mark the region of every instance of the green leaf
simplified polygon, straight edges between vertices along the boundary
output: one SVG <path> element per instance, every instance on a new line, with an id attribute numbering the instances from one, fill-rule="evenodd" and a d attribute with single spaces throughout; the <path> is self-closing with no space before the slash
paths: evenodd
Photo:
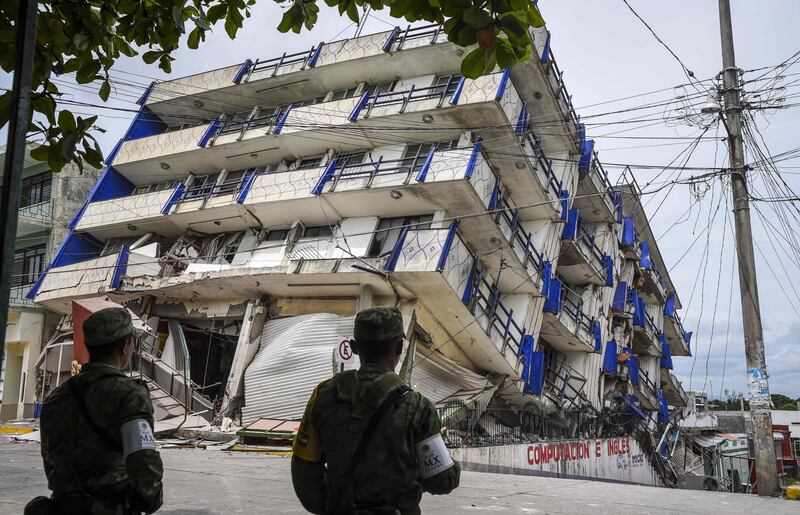
<path id="1" fill-rule="evenodd" d="M 346 10 L 348 17 L 355 23 L 359 23 L 359 17 L 357 5 L 354 1 L 351 1 Z"/>
<path id="2" fill-rule="evenodd" d="M 199 45 L 200 32 L 199 28 L 195 27 L 190 33 L 187 40 L 187 46 L 191 49 L 197 49 Z"/>
<path id="3" fill-rule="evenodd" d="M 94 81 L 101 68 L 101 64 L 99 60 L 95 60 L 93 59 L 83 64 L 78 70 L 76 74 L 76 81 L 80 84 L 85 84 Z"/>
<path id="4" fill-rule="evenodd" d="M 73 35 L 73 43 L 78 51 L 83 52 L 88 51 L 90 42 L 89 38 L 85 34 L 80 33 Z"/>
<path id="5" fill-rule="evenodd" d="M 70 133 L 74 133 L 76 129 L 76 123 L 73 115 L 70 111 L 65 109 L 59 112 L 58 117 L 58 124 L 61 129 L 65 135 Z"/>
<path id="6" fill-rule="evenodd" d="M 224 26 L 227 33 L 230 38 L 234 39 L 238 30 L 238 27 L 231 17 L 227 17 Z"/>
<path id="7" fill-rule="evenodd" d="M 40 113 L 47 117 L 49 123 L 55 123 L 55 114 L 56 104 L 52 97 L 46 94 L 41 94 L 41 95 L 33 99 L 32 104 L 35 111 Z"/>
<path id="8" fill-rule="evenodd" d="M 147 64 L 151 64 L 155 62 L 160 56 L 162 52 L 156 51 L 147 51 L 149 52 L 145 52 L 142 56 L 143 61 Z"/>
<path id="9" fill-rule="evenodd" d="M 527 16 L 529 25 L 533 28 L 540 28 L 545 26 L 545 21 L 540 12 L 538 8 L 534 4 L 528 8 L 527 12 Z"/>
<path id="10" fill-rule="evenodd" d="M 49 155 L 50 147 L 46 145 L 40 145 L 30 151 L 30 156 L 34 159 L 38 161 L 47 161 Z"/>
<path id="11" fill-rule="evenodd" d="M 65 165 L 65 161 L 61 157 L 60 151 L 58 145 L 49 147 L 47 159 L 47 163 L 53 172 L 60 172 Z"/>
<path id="12" fill-rule="evenodd" d="M 485 50 L 480 48 L 476 48 L 464 57 L 461 64 L 461 74 L 466 77 L 471 79 L 475 79 L 481 76 L 483 72 L 485 59 Z"/>
<path id="13" fill-rule="evenodd" d="M 208 10 L 206 14 L 206 18 L 211 25 L 215 23 L 226 15 L 228 8 L 227 4 L 223 3 L 218 3 L 213 6 Z"/>
<path id="14" fill-rule="evenodd" d="M 115 44 L 118 50 L 125 56 L 132 57 L 137 55 L 137 51 L 132 48 L 122 37 L 116 36 L 115 39 Z"/>
<path id="15" fill-rule="evenodd" d="M 503 38 L 498 38 L 495 43 L 495 52 L 497 64 L 503 69 L 513 66 L 516 62 L 516 55 L 511 45 L 507 39 Z"/>
<path id="16" fill-rule="evenodd" d="M 110 93 L 111 90 L 109 81 L 105 80 L 107 81 L 104 81 L 100 88 L 98 93 L 100 97 L 104 102 L 108 100 Z"/>
<path id="17" fill-rule="evenodd" d="M 463 16 L 464 22 L 476 29 L 481 29 L 489 25 L 492 21 L 490 14 L 478 7 L 473 6 L 465 10 Z"/>

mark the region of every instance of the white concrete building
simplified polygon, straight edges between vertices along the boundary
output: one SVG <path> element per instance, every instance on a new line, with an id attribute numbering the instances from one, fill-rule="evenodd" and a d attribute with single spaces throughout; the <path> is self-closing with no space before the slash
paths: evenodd
<path id="1" fill-rule="evenodd" d="M 26 295 L 65 236 L 65 226 L 74 215 L 98 177 L 99 171 L 88 167 L 82 174 L 75 165 L 68 165 L 57 174 L 53 173 L 46 164 L 26 156 L 22 176 L 20 207 L 9 303 L 8 324 L 6 330 L 3 366 L 0 372 L 0 420 L 34 417 L 35 412 L 37 377 L 37 361 L 44 346 L 50 337 L 60 317 L 46 309 L 33 303 Z M 5 161 L 5 147 L 0 152 L 0 165 Z"/>
<path id="2" fill-rule="evenodd" d="M 400 305 L 414 351 L 404 359 L 403 373 L 435 402 L 485 406 L 491 396 L 493 405 L 543 418 L 546 437 L 600 436 L 641 417 L 654 428 L 668 404 L 679 407 L 687 401 L 679 383 L 670 373 L 671 357 L 690 354 L 677 312 L 680 305 L 633 185 L 612 187 L 572 105 L 544 29 L 535 33 L 535 50 L 527 62 L 471 81 L 457 75 L 465 50 L 449 42 L 438 25 L 391 31 L 317 45 L 304 53 L 252 60 L 173 81 L 152 84 L 139 101 L 140 112 L 109 158 L 101 179 L 71 224 L 64 244 L 34 290 L 36 303 L 68 315 L 73 298 L 104 294 L 136 311 L 159 335 L 144 355 L 142 369 L 164 391 L 184 400 L 191 389 L 192 408 L 210 418 L 249 422 L 262 417 L 297 419 L 315 383 L 354 363 L 346 344 L 356 310 L 372 305 Z"/>

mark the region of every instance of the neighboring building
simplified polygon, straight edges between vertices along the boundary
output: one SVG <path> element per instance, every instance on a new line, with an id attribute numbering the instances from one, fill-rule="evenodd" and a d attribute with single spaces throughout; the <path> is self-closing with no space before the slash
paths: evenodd
<path id="1" fill-rule="evenodd" d="M 22 178 L 19 216 L 12 276 L 8 323 L 6 330 L 3 369 L 0 373 L 0 419 L 9 419 L 33 417 L 34 411 L 36 382 L 36 364 L 43 347 L 58 321 L 59 316 L 35 304 L 25 296 L 44 269 L 66 234 L 66 226 L 80 206 L 98 178 L 99 171 L 88 167 L 82 174 L 75 165 L 68 165 L 59 173 L 53 173 L 46 164 L 26 156 Z M 0 163 L 4 163 L 5 151 L 4 147 L 0 151 Z"/>
<path id="2" fill-rule="evenodd" d="M 535 49 L 529 61 L 470 81 L 457 74 L 465 50 L 449 42 L 437 25 L 380 33 L 313 47 L 311 51 L 243 63 L 150 86 L 139 101 L 140 111 L 113 153 L 97 187 L 70 226 L 63 246 L 34 290 L 36 303 L 69 315 L 72 299 L 102 294 L 135 310 L 158 334 L 145 351 L 141 370 L 164 390 L 183 400 L 187 385 L 193 392 L 192 408 L 210 418 L 247 424 L 263 417 L 298 419 L 315 383 L 355 363 L 346 343 L 356 310 L 372 305 L 400 305 L 414 350 L 403 359 L 412 384 L 442 405 L 475 415 L 467 426 L 489 427 L 492 410 L 515 413 L 492 427 L 521 425 L 527 434 L 558 439 L 632 435 L 637 427 L 654 431 L 687 404 L 686 394 L 671 372 L 673 356 L 689 356 L 689 338 L 676 314 L 680 304 L 641 204 L 636 183 L 612 187 L 564 86 L 546 30 L 534 31 Z"/>

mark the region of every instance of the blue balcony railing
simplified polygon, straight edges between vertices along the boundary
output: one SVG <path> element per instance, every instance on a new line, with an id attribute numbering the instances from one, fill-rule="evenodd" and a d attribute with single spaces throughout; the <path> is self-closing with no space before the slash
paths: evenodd
<path id="1" fill-rule="evenodd" d="M 520 219 L 519 210 L 511 206 L 503 194 L 499 193 L 495 202 L 489 204 L 488 210 L 498 210 L 494 217 L 495 221 L 498 225 L 510 244 L 514 248 L 524 267 L 529 270 L 541 270 L 544 262 L 543 256 L 534 246 L 532 242 L 533 234 L 525 230 L 520 223 Z"/>
<path id="2" fill-rule="evenodd" d="M 371 94 L 366 91 L 350 118 L 352 122 L 360 117 L 368 118 L 374 108 L 390 106 L 399 106 L 398 113 L 404 113 L 410 103 L 437 100 L 437 107 L 443 106 L 446 101 L 452 101 L 459 90 L 458 85 L 463 82 L 463 78 L 454 76 L 449 83 L 421 88 L 412 87 L 407 90 L 394 92 L 382 92 Z"/>
<path id="3" fill-rule="evenodd" d="M 408 44 L 414 41 L 422 40 L 429 44 L 433 44 L 437 42 L 437 38 L 443 33 L 443 27 L 441 24 L 434 24 L 417 27 L 413 27 L 410 25 L 404 30 L 396 28 L 392 31 L 383 48 L 384 52 L 394 52 L 402 49 Z"/>
<path id="4" fill-rule="evenodd" d="M 371 179 L 377 175 L 400 174 L 406 174 L 409 180 L 413 174 L 422 172 L 426 165 L 429 164 L 429 159 L 433 152 L 427 154 L 421 154 L 405 158 L 389 160 L 385 160 L 381 157 L 374 161 L 358 163 L 351 163 L 335 164 L 333 171 L 334 173 L 332 190 L 334 189 L 337 182 L 345 179 L 367 177 Z"/>
<path id="5" fill-rule="evenodd" d="M 604 254 L 596 243 L 596 236 L 588 232 L 584 224 L 579 222 L 577 229 L 577 236 L 576 240 L 581 244 L 584 245 L 589 252 L 589 256 L 597 271 L 604 271 Z"/>
<path id="6" fill-rule="evenodd" d="M 247 82 L 254 73 L 259 72 L 266 72 L 273 77 L 279 74 L 282 69 L 292 69 L 292 72 L 314 67 L 323 43 L 321 43 L 308 50 L 290 54 L 285 53 L 279 57 L 264 60 L 246 61 L 238 75 L 240 80 Z"/>
<path id="7" fill-rule="evenodd" d="M 515 320 L 513 309 L 508 308 L 502 301 L 500 292 L 497 284 L 491 284 L 486 280 L 483 269 L 476 261 L 471 272 L 470 286 L 463 299 L 464 303 L 472 314 L 479 319 L 484 318 L 484 330 L 503 355 L 510 349 L 517 356 L 526 333 L 525 328 Z"/>
<path id="8" fill-rule="evenodd" d="M 525 130 L 519 134 L 520 141 L 523 145 L 531 148 L 533 155 L 527 157 L 531 160 L 534 167 L 543 172 L 546 178 L 546 184 L 543 185 L 546 191 L 552 194 L 557 198 L 560 198 L 562 189 L 562 183 L 554 174 L 552 166 L 552 161 L 546 157 L 542 149 L 541 141 L 532 130 Z"/>
<path id="9" fill-rule="evenodd" d="M 567 90 L 563 80 L 563 73 L 559 68 L 551 47 L 550 42 L 551 35 L 548 31 L 548 36 L 545 48 L 541 56 L 541 61 L 545 71 L 549 79 L 549 84 L 557 102 L 564 108 L 563 117 L 568 126 L 574 142 L 576 146 L 580 146 L 581 136 L 580 119 L 576 112 L 572 103 L 572 98 Z"/>
<path id="10" fill-rule="evenodd" d="M 281 119 L 286 108 L 284 108 L 274 113 L 266 115 L 243 119 L 237 119 L 235 118 L 221 122 L 216 135 L 223 135 L 233 133 L 243 133 L 249 130 L 261 127 L 273 127 L 277 125 Z"/>

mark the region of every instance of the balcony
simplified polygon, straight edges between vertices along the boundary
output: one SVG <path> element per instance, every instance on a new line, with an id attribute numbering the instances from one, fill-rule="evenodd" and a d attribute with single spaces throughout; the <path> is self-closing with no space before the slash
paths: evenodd
<path id="1" fill-rule="evenodd" d="M 213 107 L 232 102 L 231 97 L 260 99 L 260 105 L 279 105 L 324 95 L 328 90 L 351 87 L 359 82 L 392 80 L 397 79 L 397 71 L 402 70 L 405 76 L 421 76 L 439 73 L 456 73 L 464 50 L 449 41 L 439 25 L 399 29 L 326 43 L 319 43 L 304 51 L 272 57 L 247 59 L 242 63 L 170 81 L 156 83 L 142 102 L 158 116 L 185 114 L 197 115 L 200 110 L 213 117 Z M 190 113 L 185 112 L 187 106 L 196 106 L 200 103 Z"/>
<path id="2" fill-rule="evenodd" d="M 664 334 L 669 345 L 670 351 L 672 356 L 691 356 L 690 344 L 691 340 L 692 332 L 685 332 L 680 318 L 675 307 L 675 296 L 673 292 L 668 298 L 664 310 Z"/>
<path id="3" fill-rule="evenodd" d="M 626 259 L 639 261 L 641 254 L 638 243 L 638 235 L 635 226 L 634 217 L 623 217 L 623 225 L 622 230 L 620 233 L 620 247 Z"/>
<path id="4" fill-rule="evenodd" d="M 551 35 L 546 28 L 531 30 L 534 47 L 528 60 L 513 67 L 511 77 L 522 98 L 528 102 L 539 126 L 546 129 L 545 148 L 561 151 L 576 152 L 580 150 L 584 130 L 572 103 L 572 98 L 565 87 L 563 76 L 554 55 L 551 45 Z"/>
<path id="5" fill-rule="evenodd" d="M 589 284 L 601 286 L 609 285 L 609 281 L 613 281 L 613 263 L 609 257 L 605 256 L 597 244 L 595 236 L 589 232 L 582 222 L 581 214 L 574 208 L 567 213 L 567 220 L 562 232 L 562 245 L 558 263 L 558 272 L 571 284 L 579 286 Z"/>
<path id="6" fill-rule="evenodd" d="M 681 382 L 671 373 L 665 369 L 661 369 L 660 385 L 664 396 L 670 406 L 679 407 L 686 407 L 688 403 L 688 397 L 682 386 Z"/>
<path id="7" fill-rule="evenodd" d="M 31 288 L 33 284 L 26 284 L 28 285 L 14 286 L 10 288 L 9 306 L 11 309 L 30 308 L 35 308 L 36 306 L 32 300 L 26 298 L 26 294 Z"/>
<path id="8" fill-rule="evenodd" d="M 54 199 L 52 199 L 22 207 L 18 211 L 18 218 L 17 237 L 26 236 L 30 234 L 50 229 L 53 225 L 53 213 Z"/>
<path id="9" fill-rule="evenodd" d="M 579 179 L 576 197 L 573 202 L 573 206 L 577 208 L 586 221 L 596 223 L 614 223 L 617 219 L 617 203 L 613 194 L 613 188 L 610 183 L 607 175 L 594 150 L 594 140 L 584 141 L 585 152 L 579 163 Z"/>
<path id="10" fill-rule="evenodd" d="M 630 292 L 635 309 L 633 320 L 634 321 L 633 352 L 641 356 L 660 357 L 662 354 L 660 332 L 656 326 L 652 317 L 645 311 L 643 299 L 636 294 L 636 290 L 631 289 Z"/>
<path id="11" fill-rule="evenodd" d="M 639 401 L 642 408 L 651 411 L 656 411 L 659 407 L 659 402 L 656 384 L 640 366 L 639 356 L 635 355 L 631 355 L 628 361 L 629 367 L 629 379 L 632 389 L 632 393 Z"/>
<path id="12" fill-rule="evenodd" d="M 602 343 L 599 323 L 583 311 L 582 302 L 578 296 L 567 289 L 557 277 L 545 277 L 544 282 L 547 290 L 541 336 L 550 346 L 562 352 L 594 352 L 600 350 Z"/>
<path id="13" fill-rule="evenodd" d="M 644 281 L 640 289 L 640 294 L 648 304 L 665 304 L 667 297 L 667 293 L 666 286 L 662 277 L 657 268 L 655 261 L 650 258 L 649 247 L 648 242 L 642 241 L 639 243 L 640 253 L 639 265 L 643 275 Z"/>

